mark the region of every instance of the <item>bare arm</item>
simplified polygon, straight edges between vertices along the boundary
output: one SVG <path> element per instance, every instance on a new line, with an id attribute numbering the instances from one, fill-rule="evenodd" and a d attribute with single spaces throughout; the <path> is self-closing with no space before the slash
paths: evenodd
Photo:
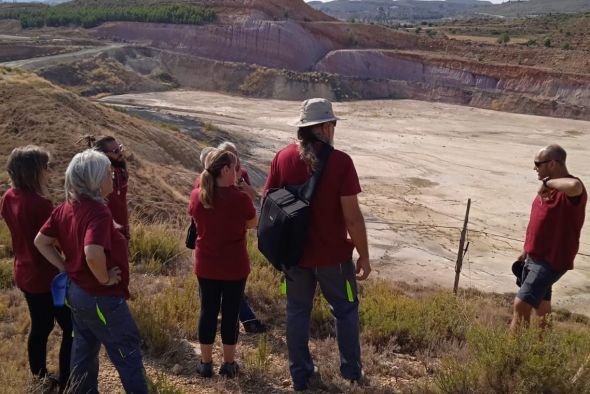
<path id="1" fill-rule="evenodd" d="M 571 178 L 561 178 L 549 179 L 546 183 L 547 187 L 563 192 L 569 197 L 575 197 L 580 196 L 583 192 L 584 188 L 582 183 L 579 179 L 575 178 Z"/>
<path id="2" fill-rule="evenodd" d="M 357 274 L 361 275 L 356 277 L 358 280 L 362 280 L 366 279 L 371 271 L 369 257 L 368 244 L 364 218 L 359 205 L 356 194 L 352 196 L 340 196 L 346 226 L 349 234 L 356 249 L 359 254 L 359 258 L 357 262 Z"/>
<path id="3" fill-rule="evenodd" d="M 34 241 L 34 244 L 41 254 L 53 265 L 61 272 L 65 272 L 64 258 L 59 252 L 56 248 L 56 239 L 45 235 L 41 233 L 38 233 Z"/>
<path id="4" fill-rule="evenodd" d="M 84 252 L 86 257 L 86 261 L 91 271 L 100 284 L 107 286 L 117 284 L 121 279 L 121 270 L 117 266 L 107 271 L 106 261 L 106 257 L 103 246 L 97 245 L 88 245 L 84 247 Z"/>

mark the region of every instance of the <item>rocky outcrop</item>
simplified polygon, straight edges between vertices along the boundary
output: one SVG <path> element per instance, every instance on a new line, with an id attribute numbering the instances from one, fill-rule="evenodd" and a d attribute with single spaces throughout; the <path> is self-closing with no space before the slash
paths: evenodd
<path id="1" fill-rule="evenodd" d="M 310 70 L 318 60 L 335 47 L 330 40 L 310 33 L 299 24 L 293 21 L 268 21 L 259 20 L 237 24 L 197 26 L 133 23 L 107 23 L 95 29 L 96 37 L 119 41 L 141 42 L 153 47 L 218 60 L 240 62 L 278 68 L 286 68 L 299 71 Z"/>

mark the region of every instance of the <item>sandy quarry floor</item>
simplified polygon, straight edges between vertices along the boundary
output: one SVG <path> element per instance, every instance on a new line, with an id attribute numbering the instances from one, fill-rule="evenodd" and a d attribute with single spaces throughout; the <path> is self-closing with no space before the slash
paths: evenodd
<path id="1" fill-rule="evenodd" d="M 468 239 L 470 244 L 460 282 L 461 287 L 473 287 L 484 291 L 507 292 L 516 290 L 510 266 L 521 250 L 531 202 L 539 185 L 533 167 L 533 156 L 540 147 L 555 142 L 562 144 L 569 154 L 569 170 L 590 184 L 590 122 L 511 114 L 451 105 L 404 100 L 400 101 L 366 101 L 334 104 L 337 115 L 347 119 L 339 122 L 336 131 L 336 147 L 350 154 L 355 162 L 363 190 L 361 201 L 367 222 L 375 276 L 424 284 L 452 287 L 459 236 L 468 197 L 472 199 Z M 276 151 L 294 139 L 294 128 L 286 124 L 298 116 L 299 102 L 242 98 L 206 92 L 183 91 L 145 94 L 132 94 L 106 98 L 108 102 L 144 106 L 207 119 L 246 142 L 250 164 L 254 169 L 256 183 L 263 183 L 264 171 Z M 567 274 L 554 288 L 555 305 L 590 314 L 590 232 L 588 224 L 582 236 L 582 243 L 575 270 Z"/>

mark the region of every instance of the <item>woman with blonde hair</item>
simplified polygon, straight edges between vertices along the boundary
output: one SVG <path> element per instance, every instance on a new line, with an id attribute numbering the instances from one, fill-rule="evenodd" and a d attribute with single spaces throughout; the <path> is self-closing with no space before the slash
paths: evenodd
<path id="1" fill-rule="evenodd" d="M 148 392 L 143 365 L 138 331 L 126 301 L 129 297 L 129 272 L 127 240 L 121 232 L 115 229 L 111 212 L 106 204 L 106 198 L 113 190 L 112 171 L 109 159 L 102 153 L 91 149 L 75 155 L 69 164 L 65 174 L 65 191 L 66 201 L 55 209 L 36 237 L 35 244 L 39 250 L 53 265 L 67 272 L 70 281 L 67 292 L 67 299 L 71 308 L 74 322 L 74 338 L 71 362 L 71 380 L 76 386 L 71 390 L 76 393 L 98 393 L 98 357 L 101 344 L 105 346 L 108 356 L 118 372 L 126 393 L 142 394 Z M 63 255 L 54 246 L 58 241 Z"/>
<path id="2" fill-rule="evenodd" d="M 200 177 L 200 186 L 192 191 L 188 211 L 197 225 L 198 231 L 195 252 L 195 270 L 199 283 L 201 306 L 198 328 L 198 333 L 201 350 L 201 359 L 198 365 L 198 373 L 205 378 L 213 375 L 212 350 L 217 328 L 217 317 L 221 308 L 221 337 L 223 345 L 223 362 L 218 373 L 231 379 L 238 374 L 239 368 L 235 360 L 235 351 L 238 338 L 238 313 L 250 267 L 246 244 L 246 229 L 257 226 L 257 216 L 251 197 L 236 186 L 236 173 L 237 157 L 229 151 L 215 149 L 208 153 L 205 160 L 205 168 Z"/>
<path id="3" fill-rule="evenodd" d="M 72 324 L 70 311 L 66 306 L 54 307 L 51 291 L 51 282 L 58 273 L 58 269 L 45 259 L 34 246 L 34 238 L 43 224 L 51 214 L 54 205 L 47 197 L 47 188 L 50 177 L 48 152 L 40 147 L 31 145 L 14 149 L 7 160 L 7 170 L 13 186 L 3 195 L 0 211 L 11 233 L 14 256 L 14 277 L 16 285 L 24 294 L 29 309 L 31 324 L 28 340 L 28 355 L 30 369 L 33 375 L 42 378 L 47 376 L 46 358 L 48 338 L 56 320 L 63 332 L 59 356 L 59 382 L 55 382 L 63 390 L 67 383 L 70 371 L 70 358 L 72 342 Z"/>

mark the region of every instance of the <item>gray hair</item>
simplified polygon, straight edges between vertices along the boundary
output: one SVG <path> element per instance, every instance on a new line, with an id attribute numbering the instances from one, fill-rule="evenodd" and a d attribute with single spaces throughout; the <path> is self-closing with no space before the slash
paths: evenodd
<path id="1" fill-rule="evenodd" d="M 218 145 L 217 149 L 224 151 L 229 151 L 233 153 L 237 156 L 238 154 L 238 152 L 235 144 L 229 141 L 223 141 Z"/>
<path id="2" fill-rule="evenodd" d="M 200 156 L 200 161 L 203 167 L 205 167 L 206 164 L 205 163 L 206 159 L 209 154 L 210 153 L 216 150 L 216 148 L 210 147 L 206 147 L 201 151 Z"/>
<path id="3" fill-rule="evenodd" d="M 104 204 L 105 200 L 101 194 L 100 187 L 106 176 L 111 176 L 110 161 L 104 153 L 92 149 L 88 149 L 77 154 L 73 157 L 66 170 L 65 177 L 65 196 L 67 201 L 78 200 L 83 197 L 89 198 Z"/>

